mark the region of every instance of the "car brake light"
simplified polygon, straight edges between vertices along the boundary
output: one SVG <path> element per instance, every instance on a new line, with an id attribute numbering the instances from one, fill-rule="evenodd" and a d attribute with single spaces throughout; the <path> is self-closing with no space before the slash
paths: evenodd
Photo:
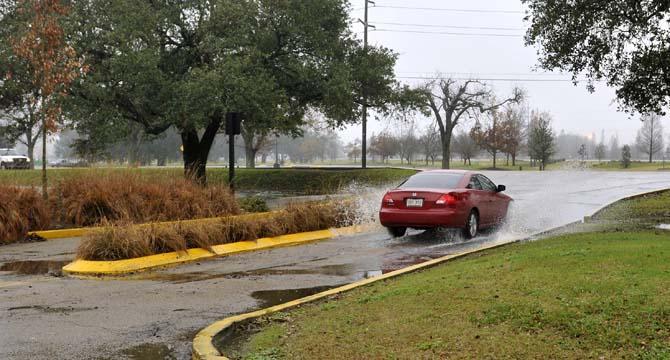
<path id="1" fill-rule="evenodd" d="M 384 196 L 383 201 L 383 205 L 386 206 L 394 206 L 394 201 L 391 196 L 391 195 L 388 194 Z"/>
<path id="2" fill-rule="evenodd" d="M 452 205 L 456 203 L 457 201 L 456 197 L 450 194 L 445 194 L 436 200 L 435 204 L 438 205 Z"/>

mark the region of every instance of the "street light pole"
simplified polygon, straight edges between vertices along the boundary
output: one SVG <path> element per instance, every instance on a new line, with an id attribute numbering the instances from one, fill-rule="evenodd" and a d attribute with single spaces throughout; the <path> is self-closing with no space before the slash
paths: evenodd
<path id="1" fill-rule="evenodd" d="M 361 159 L 361 167 L 366 169 L 367 163 L 367 103 L 366 84 L 363 84 L 362 95 L 362 135 L 361 152 L 362 150 Z M 369 4 L 375 5 L 375 2 L 370 0 L 365 0 L 364 13 L 364 20 L 359 20 L 364 26 L 364 52 L 367 56 L 368 38 L 368 28 L 370 27 L 374 28 L 374 26 L 369 25 L 368 20 L 368 12 Z"/>
<path id="2" fill-rule="evenodd" d="M 280 168 L 279 156 L 278 151 L 278 142 L 279 136 L 277 133 L 275 140 L 275 162 L 273 166 L 275 168 Z"/>

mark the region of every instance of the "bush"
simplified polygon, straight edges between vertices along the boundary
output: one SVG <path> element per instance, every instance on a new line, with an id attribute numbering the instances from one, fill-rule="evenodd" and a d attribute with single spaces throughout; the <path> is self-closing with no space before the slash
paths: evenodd
<path id="1" fill-rule="evenodd" d="M 89 175 L 64 180 L 57 184 L 52 192 L 54 208 L 62 209 L 58 215 L 62 224 L 69 226 L 92 226 L 107 222 L 133 223 L 176 220 L 211 217 L 239 214 L 240 210 L 231 192 L 224 186 L 201 187 L 187 180 L 178 179 L 155 181 L 135 175 L 125 174 L 110 174 L 104 177 L 97 177 Z"/>
<path id="2" fill-rule="evenodd" d="M 0 244 L 6 244 L 23 240 L 26 234 L 31 230 L 38 230 L 47 229 L 50 224 L 50 210 L 43 200 L 39 191 L 33 188 L 22 188 L 2 185 L 0 188 Z"/>
<path id="3" fill-rule="evenodd" d="M 239 205 L 244 212 L 255 213 L 265 212 L 270 211 L 266 202 L 262 197 L 258 196 L 250 196 L 248 197 L 242 198 L 238 200 Z"/>
<path id="4" fill-rule="evenodd" d="M 285 209 L 261 217 L 252 215 L 226 217 L 202 222 L 184 222 L 169 224 L 131 225 L 107 224 L 108 226 L 95 230 L 84 237 L 77 251 L 77 258 L 88 260 L 118 260 L 175 251 L 184 251 L 191 248 L 210 248 L 215 245 L 302 232 L 326 229 L 350 224 L 352 211 L 349 204 L 343 203 L 323 205 L 306 203 L 308 204 L 290 205 Z"/>

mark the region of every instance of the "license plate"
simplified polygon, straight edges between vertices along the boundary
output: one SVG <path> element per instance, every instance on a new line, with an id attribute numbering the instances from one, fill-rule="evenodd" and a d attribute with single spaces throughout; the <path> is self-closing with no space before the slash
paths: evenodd
<path id="1" fill-rule="evenodd" d="M 410 199 L 406 199 L 406 206 L 409 207 L 422 207 L 423 205 L 423 199 L 414 199 L 408 198 Z"/>

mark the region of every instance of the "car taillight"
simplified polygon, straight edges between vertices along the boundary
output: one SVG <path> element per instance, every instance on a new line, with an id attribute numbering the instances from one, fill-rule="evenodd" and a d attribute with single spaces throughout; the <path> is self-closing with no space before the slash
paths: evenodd
<path id="1" fill-rule="evenodd" d="M 382 206 L 391 207 L 395 206 L 394 205 L 394 201 L 391 196 L 392 195 L 386 194 L 383 199 L 382 204 Z"/>
<path id="2" fill-rule="evenodd" d="M 452 205 L 456 203 L 457 201 L 456 197 L 450 194 L 445 194 L 436 200 L 435 204 L 444 206 L 448 205 Z"/>

